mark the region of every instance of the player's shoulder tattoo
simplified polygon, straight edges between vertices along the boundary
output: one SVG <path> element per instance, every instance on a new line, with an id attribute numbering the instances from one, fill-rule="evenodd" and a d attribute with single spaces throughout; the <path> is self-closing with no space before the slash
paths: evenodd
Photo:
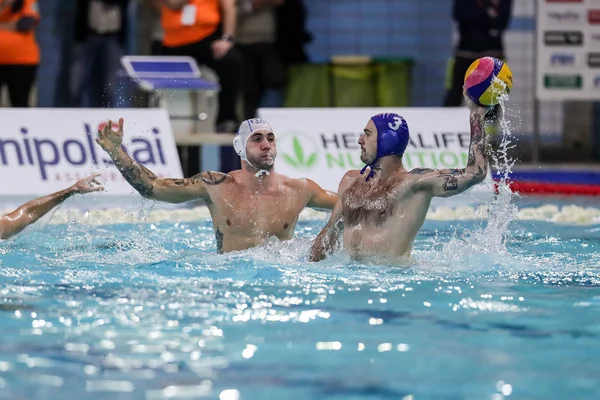
<path id="1" fill-rule="evenodd" d="M 180 178 L 176 179 L 170 178 L 164 180 L 170 182 L 173 184 L 179 186 L 190 186 L 195 185 L 199 183 L 204 183 L 211 186 L 218 185 L 224 182 L 230 175 L 224 173 L 211 171 L 202 172 L 193 176 L 189 178 Z"/>
<path id="2" fill-rule="evenodd" d="M 432 169 L 424 168 L 415 168 L 408 173 L 416 175 L 421 175 L 432 171 Z"/>
<path id="3" fill-rule="evenodd" d="M 212 171 L 206 171 L 195 175 L 189 178 L 195 182 L 202 182 L 208 185 L 213 186 L 218 185 L 226 181 L 231 176 L 225 173 Z"/>

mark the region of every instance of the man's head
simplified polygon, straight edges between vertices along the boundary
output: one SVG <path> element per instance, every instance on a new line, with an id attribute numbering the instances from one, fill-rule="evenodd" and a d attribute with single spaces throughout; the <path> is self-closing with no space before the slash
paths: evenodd
<path id="1" fill-rule="evenodd" d="M 258 118 L 254 119 L 249 119 L 242 122 L 238 130 L 233 142 L 234 149 L 241 158 L 252 166 L 260 171 L 268 171 L 273 168 L 274 163 L 277 153 L 275 136 L 269 123 L 263 119 Z"/>
<path id="2" fill-rule="evenodd" d="M 402 116 L 394 113 L 386 113 L 382 114 L 378 114 L 370 118 L 359 140 L 361 147 L 361 161 L 368 165 L 375 163 L 379 158 L 390 155 L 402 156 L 409 142 L 409 132 L 407 123 Z"/>

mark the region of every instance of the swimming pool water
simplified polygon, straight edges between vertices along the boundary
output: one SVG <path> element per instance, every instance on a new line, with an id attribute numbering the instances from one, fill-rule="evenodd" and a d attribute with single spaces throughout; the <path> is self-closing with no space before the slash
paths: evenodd
<path id="1" fill-rule="evenodd" d="M 0 399 L 157 399 L 162 398 L 275 399 L 592 399 L 600 392 L 600 252 L 600 225 L 566 225 L 537 221 L 511 221 L 507 230 L 486 228 L 487 221 L 427 221 L 416 240 L 413 263 L 406 269 L 352 263 L 343 253 L 316 265 L 306 261 L 310 241 L 325 223 L 321 220 L 306 220 L 299 223 L 294 241 L 269 243 L 259 248 L 228 255 L 217 255 L 210 221 L 200 220 L 182 223 L 128 224 L 90 226 L 78 223 L 37 225 L 16 239 L 0 243 Z M 520 207 L 531 205 L 522 199 Z"/>

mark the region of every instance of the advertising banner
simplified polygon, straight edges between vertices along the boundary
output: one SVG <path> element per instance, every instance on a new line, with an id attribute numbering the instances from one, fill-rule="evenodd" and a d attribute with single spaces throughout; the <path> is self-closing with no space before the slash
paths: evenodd
<path id="1" fill-rule="evenodd" d="M 111 119 L 115 128 L 119 118 L 123 117 L 125 122 L 123 148 L 132 158 L 152 171 L 158 176 L 178 178 L 183 177 L 167 111 L 162 109 L 18 109 L 0 109 L 0 119 L 2 123 L 2 132 L 0 136 L 0 195 L 36 196 L 58 191 L 95 172 L 103 173 L 99 179 L 105 186 L 104 195 L 127 195 L 135 192 L 115 167 L 109 157 L 95 141 L 98 129 Z"/>
<path id="2" fill-rule="evenodd" d="M 392 108 L 388 109 L 370 108 L 304 108 L 296 109 L 259 109 L 260 116 L 270 122 L 276 134 L 278 154 L 276 161 L 276 170 L 280 173 L 296 178 L 310 178 L 326 189 L 337 192 L 341 178 L 349 169 L 361 169 L 364 165 L 360 159 L 360 147 L 358 139 L 371 116 L 383 112 L 394 112 L 403 116 L 408 123 L 410 134 L 410 141 L 403 158 L 404 168 L 411 169 L 420 167 L 441 169 L 466 167 L 470 142 L 469 112 L 467 108 Z"/>
<path id="3" fill-rule="evenodd" d="M 537 85 L 536 95 L 539 100 L 595 100 L 600 99 L 600 0 L 537 0 L 537 18 L 536 27 L 537 57 L 536 73 Z"/>

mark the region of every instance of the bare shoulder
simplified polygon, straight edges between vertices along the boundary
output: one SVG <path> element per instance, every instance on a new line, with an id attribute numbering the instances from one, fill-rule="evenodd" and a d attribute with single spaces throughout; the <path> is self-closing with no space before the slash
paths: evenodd
<path id="1" fill-rule="evenodd" d="M 353 180 L 361 176 L 360 170 L 348 170 L 344 175 L 342 178 L 342 180 Z"/>
<path id="2" fill-rule="evenodd" d="M 318 187 L 318 184 L 312 180 L 307 178 L 292 178 L 288 176 L 284 175 L 279 175 L 278 177 L 281 183 L 285 186 L 291 189 L 298 191 L 303 191 Z"/>
<path id="3" fill-rule="evenodd" d="M 360 170 L 350 170 L 345 173 L 340 182 L 339 186 L 339 190 L 338 190 L 340 193 L 344 191 L 352 185 L 359 179 L 360 179 L 362 175 L 361 176 Z"/>

